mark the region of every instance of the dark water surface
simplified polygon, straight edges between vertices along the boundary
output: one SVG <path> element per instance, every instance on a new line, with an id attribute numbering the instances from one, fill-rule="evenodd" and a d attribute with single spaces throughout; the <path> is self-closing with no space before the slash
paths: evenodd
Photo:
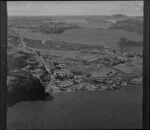
<path id="1" fill-rule="evenodd" d="M 119 41 L 120 37 L 124 37 L 130 40 L 137 41 L 142 41 L 143 37 L 142 35 L 138 34 L 135 32 L 128 32 L 123 30 L 111 29 L 101 30 L 85 28 L 83 29 L 72 29 L 68 30 L 63 33 L 57 34 L 45 34 L 38 32 L 32 32 L 21 29 L 18 32 L 19 35 L 25 37 L 38 40 L 42 40 L 49 39 L 55 41 L 63 41 L 71 43 L 76 43 L 92 45 L 102 45 L 110 47 L 115 49 L 119 49 L 117 43 Z"/>
<path id="2" fill-rule="evenodd" d="M 113 91 L 97 92 L 99 91 L 87 92 L 72 92 L 68 93 L 66 92 L 53 94 L 54 98 L 52 101 L 46 101 L 22 102 L 8 108 L 7 113 L 7 125 L 8 129 L 36 129 L 36 128 L 41 129 L 53 129 L 62 128 L 66 129 L 71 128 L 77 129 L 100 128 L 98 129 L 107 128 L 142 128 L 142 87 L 134 87 L 132 88 L 125 88 Z"/>

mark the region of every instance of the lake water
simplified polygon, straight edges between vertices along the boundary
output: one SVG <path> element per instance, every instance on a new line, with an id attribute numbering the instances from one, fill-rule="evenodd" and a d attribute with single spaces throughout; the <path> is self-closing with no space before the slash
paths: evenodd
<path id="1" fill-rule="evenodd" d="M 109 46 L 109 47 L 118 49 L 119 48 L 117 44 L 118 40 L 119 42 L 120 37 L 125 37 L 130 40 L 138 41 L 142 41 L 143 38 L 142 35 L 138 34 L 134 32 L 129 32 L 122 30 L 114 30 L 116 29 L 110 30 L 99 30 L 88 28 L 89 29 L 85 28 L 87 29 L 72 29 L 68 30 L 63 33 L 59 34 L 45 34 L 38 32 L 32 32 L 25 30 L 22 29 L 18 31 L 19 35 L 21 36 L 28 37 L 28 38 L 41 40 L 48 39 L 56 41 L 63 41 L 71 43 L 78 43 L 82 44 L 99 45 Z"/>
<path id="2" fill-rule="evenodd" d="M 142 86 L 136 87 L 124 88 L 112 91 L 106 91 L 100 92 L 96 91 L 90 92 L 68 92 L 57 93 L 53 94 L 54 98 L 52 101 L 31 101 L 18 103 L 15 105 L 7 109 L 7 125 L 8 129 L 36 129 L 34 128 L 43 129 L 54 129 L 61 128 L 65 129 L 72 128 L 77 129 L 100 128 L 98 129 L 107 128 L 142 128 Z"/>

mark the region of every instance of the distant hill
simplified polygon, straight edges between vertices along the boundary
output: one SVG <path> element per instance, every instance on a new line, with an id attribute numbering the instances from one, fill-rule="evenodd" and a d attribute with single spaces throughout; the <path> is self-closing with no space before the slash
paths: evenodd
<path id="1" fill-rule="evenodd" d="M 144 17 L 143 19 L 143 16 L 137 16 L 134 18 L 142 21 L 143 21 Z"/>
<path id="2" fill-rule="evenodd" d="M 121 37 L 117 44 L 118 44 L 121 50 L 125 52 L 131 52 L 142 53 L 143 49 L 143 42 L 141 41 L 136 41 L 128 40 L 127 38 Z"/>
<path id="3" fill-rule="evenodd" d="M 133 19 L 129 19 L 118 21 L 116 23 L 112 24 L 112 26 L 108 28 L 111 29 L 123 29 L 127 31 L 135 32 L 139 33 L 143 33 L 143 21 L 138 18 L 131 18 Z"/>
<path id="4" fill-rule="evenodd" d="M 122 14 L 114 14 L 116 15 L 111 15 L 107 16 L 107 20 L 119 21 L 129 19 L 130 17 L 131 16 L 127 16 Z"/>
<path id="5" fill-rule="evenodd" d="M 121 14 L 114 14 L 116 15 L 111 15 L 111 17 L 116 18 L 127 18 L 128 16 Z"/>

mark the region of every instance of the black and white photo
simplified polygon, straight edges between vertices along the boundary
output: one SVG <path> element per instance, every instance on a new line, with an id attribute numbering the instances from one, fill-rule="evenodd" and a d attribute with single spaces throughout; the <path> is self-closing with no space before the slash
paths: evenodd
<path id="1" fill-rule="evenodd" d="M 7 128 L 10 129 L 117 129 L 115 128 L 123 129 L 142 128 L 142 111 L 143 75 L 143 1 L 33 1 L 7 1 L 8 23 L 7 65 Z"/>

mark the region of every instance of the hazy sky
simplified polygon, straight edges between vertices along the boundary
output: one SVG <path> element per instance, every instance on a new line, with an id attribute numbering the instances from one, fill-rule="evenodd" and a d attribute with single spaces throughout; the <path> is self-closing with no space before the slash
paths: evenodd
<path id="1" fill-rule="evenodd" d="M 8 3 L 7 1 L 8 7 L 8 15 L 102 15 L 121 14 L 129 15 L 133 16 L 138 15 L 143 15 L 143 1 L 21 1 L 9 1 Z"/>

